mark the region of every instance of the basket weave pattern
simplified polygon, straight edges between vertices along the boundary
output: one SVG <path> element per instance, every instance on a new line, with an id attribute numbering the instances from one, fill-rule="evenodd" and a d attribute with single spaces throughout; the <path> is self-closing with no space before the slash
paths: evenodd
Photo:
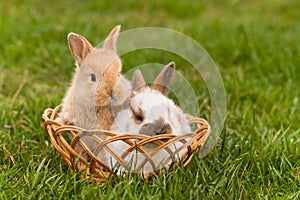
<path id="1" fill-rule="evenodd" d="M 171 163 L 181 163 L 186 167 L 190 161 L 193 155 L 197 155 L 210 133 L 210 126 L 206 120 L 187 115 L 190 123 L 196 125 L 195 130 L 191 133 L 178 136 L 171 134 L 166 134 L 154 136 L 150 136 L 138 134 L 120 134 L 108 131 L 99 130 L 95 131 L 91 130 L 85 130 L 76 126 L 66 125 L 59 123 L 55 120 L 58 116 L 62 106 L 60 105 L 53 109 L 47 108 L 42 115 L 45 129 L 49 136 L 53 146 L 60 154 L 73 171 L 79 172 L 86 169 L 84 176 L 90 177 L 92 174 L 96 180 L 103 180 L 104 177 L 109 177 L 117 168 L 121 168 L 128 172 L 140 172 L 146 164 L 151 168 L 153 172 L 158 172 L 163 169 L 167 169 Z M 126 161 L 133 152 L 137 152 L 143 156 L 142 161 L 138 163 L 133 170 L 128 165 Z M 99 158 L 99 152 L 104 150 L 117 161 L 114 166 L 111 166 Z M 117 141 L 126 144 L 126 149 L 119 155 L 110 145 Z M 163 152 L 166 157 L 159 167 L 154 158 L 157 152 Z M 85 137 L 94 142 L 94 148 L 90 149 L 85 143 Z M 147 145 L 155 146 L 154 150 L 147 152 Z M 171 148 L 176 142 L 177 148 Z M 152 174 L 144 174 L 148 176 Z"/>

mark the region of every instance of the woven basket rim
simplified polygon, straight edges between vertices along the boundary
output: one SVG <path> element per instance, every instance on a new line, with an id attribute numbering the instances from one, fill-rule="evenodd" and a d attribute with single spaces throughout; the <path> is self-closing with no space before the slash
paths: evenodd
<path id="1" fill-rule="evenodd" d="M 93 176 L 93 180 L 102 181 L 106 178 L 110 177 L 113 173 L 113 171 L 94 155 L 80 140 L 80 136 L 78 132 L 91 135 L 100 134 L 111 137 L 108 140 L 102 141 L 101 145 L 105 145 L 110 142 L 120 140 L 122 140 L 133 146 L 131 139 L 138 139 L 142 141 L 135 146 L 139 151 L 143 152 L 143 144 L 149 142 L 155 142 L 161 149 L 163 148 L 168 149 L 168 145 L 175 141 L 180 141 L 185 139 L 183 138 L 191 138 L 188 142 L 184 143 L 182 148 L 188 148 L 187 152 L 181 157 L 180 162 L 184 167 L 188 165 L 194 155 L 197 155 L 209 136 L 211 131 L 211 128 L 209 124 L 205 119 L 186 114 L 190 124 L 196 124 L 196 128 L 193 132 L 182 135 L 167 134 L 155 136 L 151 136 L 138 134 L 122 133 L 116 133 L 106 130 L 88 130 L 72 125 L 67 125 L 60 123 L 54 120 L 59 116 L 59 112 L 62 108 L 62 105 L 59 105 L 54 108 L 45 108 L 42 118 L 44 121 L 44 126 L 47 133 L 53 146 L 63 158 L 66 163 L 70 166 L 71 170 L 75 172 L 86 170 L 84 177 L 88 177 Z M 90 161 L 89 161 L 73 149 L 78 142 L 85 150 L 90 157 Z M 71 135 L 72 142 L 67 142 L 63 136 L 67 132 Z M 96 164 L 100 165 L 107 169 L 107 171 L 100 170 L 95 167 Z M 144 153 L 149 156 L 147 152 Z M 133 151 L 132 147 L 129 148 Z"/>

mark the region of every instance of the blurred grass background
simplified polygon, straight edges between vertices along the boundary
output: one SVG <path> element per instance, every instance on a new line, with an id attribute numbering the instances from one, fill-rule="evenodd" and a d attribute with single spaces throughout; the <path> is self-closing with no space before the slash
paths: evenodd
<path id="1" fill-rule="evenodd" d="M 152 0 L 140 2 L 130 0 L 120 1 L 39 1 L 33 0 L 27 1 L 13 0 L 0 2 L 0 165 L 0 199 L 94 199 L 238 199 L 298 199 L 300 195 L 300 117 L 299 113 L 300 35 L 300 2 L 296 0 L 287 1 L 277 0 L 255 1 L 239 0 L 221 1 L 156 1 Z M 188 168 L 181 168 L 175 173 L 169 173 L 150 180 L 142 180 L 137 177 L 124 177 L 105 184 L 89 184 L 87 180 L 79 180 L 76 174 L 72 174 L 59 155 L 51 148 L 49 139 L 42 126 L 41 114 L 46 107 L 52 107 L 60 103 L 71 78 L 75 65 L 67 45 L 66 36 L 70 31 L 85 35 L 92 44 L 98 44 L 116 24 L 122 24 L 122 31 L 134 28 L 150 26 L 170 28 L 190 36 L 204 47 L 218 66 L 224 81 L 227 98 L 227 117 L 225 126 L 218 143 L 205 159 L 194 158 Z M 152 50 L 135 51 L 122 57 L 125 72 L 137 64 L 155 62 L 166 63 L 173 59 L 177 61 L 177 67 L 188 79 L 199 96 L 199 101 L 203 107 L 204 116 L 208 115 L 209 107 L 208 94 L 203 83 L 185 66 L 186 62 L 169 53 Z"/>

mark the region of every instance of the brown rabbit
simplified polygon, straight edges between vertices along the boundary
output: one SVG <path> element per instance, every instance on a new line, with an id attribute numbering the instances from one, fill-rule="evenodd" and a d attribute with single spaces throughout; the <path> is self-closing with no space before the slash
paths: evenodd
<path id="1" fill-rule="evenodd" d="M 63 100 L 63 107 L 59 117 L 57 120 L 64 124 L 70 124 L 89 130 L 99 129 L 108 130 L 113 122 L 115 113 L 113 111 L 122 106 L 129 97 L 131 89 L 130 82 L 120 74 L 122 66 L 121 61 L 116 52 L 116 43 L 120 29 L 120 25 L 113 29 L 105 40 L 102 48 L 93 47 L 83 36 L 73 33 L 68 33 L 68 41 L 70 50 L 76 61 L 76 68 L 71 85 L 68 90 Z"/>

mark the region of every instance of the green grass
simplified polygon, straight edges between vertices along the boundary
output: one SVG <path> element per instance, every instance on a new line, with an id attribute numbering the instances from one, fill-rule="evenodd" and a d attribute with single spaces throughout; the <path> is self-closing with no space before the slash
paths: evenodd
<path id="1" fill-rule="evenodd" d="M 64 3 L 60 1 L 1 1 L 0 6 L 0 167 L 0 199 L 186 199 L 300 199 L 300 97 L 299 93 L 300 55 L 300 2 L 296 0 L 286 1 L 273 0 L 261 1 L 215 1 L 189 3 L 185 1 L 146 1 L 140 4 L 130 0 L 114 2 L 90 1 L 75 1 L 71 3 Z M 170 28 L 190 36 L 203 45 L 218 66 L 223 78 L 227 97 L 227 116 L 224 128 L 217 144 L 211 152 L 203 159 L 195 157 L 187 168 L 179 167 L 176 173 L 172 172 L 145 181 L 137 177 L 118 177 L 113 181 L 108 181 L 104 184 L 95 184 L 79 178 L 77 174 L 73 174 L 50 144 L 49 138 L 43 129 L 41 115 L 44 109 L 59 104 L 70 81 L 74 67 L 74 62 L 67 45 L 66 36 L 71 31 L 85 35 L 94 44 L 99 43 L 116 24 L 122 24 L 122 31 L 138 27 L 153 26 Z M 188 79 L 199 96 L 199 102 L 202 107 L 204 117 L 209 116 L 209 101 L 202 102 L 210 96 L 198 77 L 193 77 L 191 71 L 183 67 L 186 62 L 172 54 L 153 50 L 146 50 L 126 54 L 123 58 L 125 72 L 132 66 L 151 62 L 164 63 L 176 59 L 177 67 Z"/>

